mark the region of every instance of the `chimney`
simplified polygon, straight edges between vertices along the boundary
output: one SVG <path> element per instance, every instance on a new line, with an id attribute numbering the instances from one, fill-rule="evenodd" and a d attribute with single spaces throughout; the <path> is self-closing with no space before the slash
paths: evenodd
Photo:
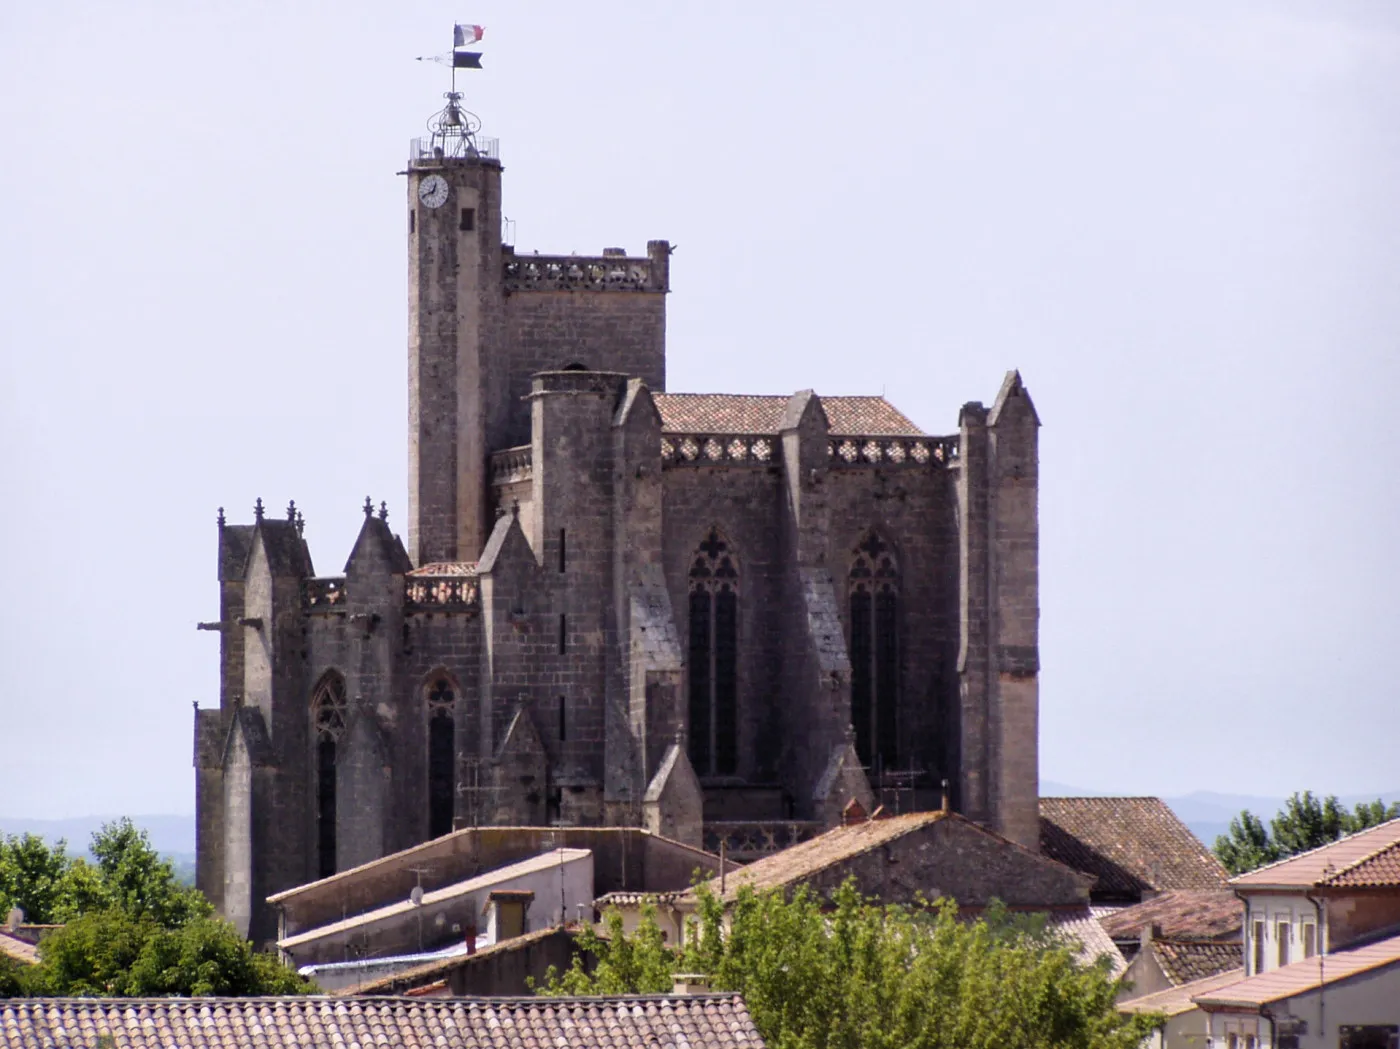
<path id="1" fill-rule="evenodd" d="M 1149 950 L 1156 939 L 1160 939 L 1162 935 L 1161 925 L 1156 924 L 1150 924 L 1142 927 L 1140 934 L 1140 951 L 1145 952 Z"/>
<path id="2" fill-rule="evenodd" d="M 688 973 L 674 973 L 673 978 L 673 995 L 683 995 L 704 994 L 709 992 L 709 979 L 706 974 Z"/>
<path id="3" fill-rule="evenodd" d="M 942 790 L 942 796 L 940 810 L 943 814 L 947 814 L 951 812 L 951 800 L 949 788 L 949 781 L 945 778 L 941 782 Z"/>

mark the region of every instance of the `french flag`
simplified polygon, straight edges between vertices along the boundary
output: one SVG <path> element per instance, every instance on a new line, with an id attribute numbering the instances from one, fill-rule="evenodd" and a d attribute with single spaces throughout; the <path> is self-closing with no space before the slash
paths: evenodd
<path id="1" fill-rule="evenodd" d="M 454 47 L 460 47 L 476 43 L 482 39 L 484 32 L 484 26 L 472 24 L 454 24 Z"/>

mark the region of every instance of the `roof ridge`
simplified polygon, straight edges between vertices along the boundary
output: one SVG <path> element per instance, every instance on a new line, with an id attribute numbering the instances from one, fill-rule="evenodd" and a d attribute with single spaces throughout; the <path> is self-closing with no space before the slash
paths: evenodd
<path id="1" fill-rule="evenodd" d="M 1396 839 L 1349 863 L 1339 868 L 1320 880 L 1318 884 L 1325 884 L 1353 871 L 1362 865 L 1370 862 L 1385 853 L 1400 847 L 1400 839 Z M 1379 824 L 1374 828 L 1366 828 L 1365 830 L 1377 829 L 1385 824 Z"/>
<path id="2" fill-rule="evenodd" d="M 1280 859 L 1243 873 L 1230 879 L 1231 883 L 1318 853 L 1364 834 L 1369 834 L 1392 824 L 1400 824 L 1400 816 L 1396 818 L 1343 836 L 1321 845 Z M 1340 873 L 1340 869 L 1327 877 L 1331 878 Z M 1400 843 L 1400 838 L 1396 838 L 1390 844 Z"/>

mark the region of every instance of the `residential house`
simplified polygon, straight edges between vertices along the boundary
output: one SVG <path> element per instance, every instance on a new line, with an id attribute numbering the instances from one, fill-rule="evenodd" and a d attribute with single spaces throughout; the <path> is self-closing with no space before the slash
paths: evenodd
<path id="1" fill-rule="evenodd" d="M 719 857 L 639 828 L 607 827 L 474 827 L 458 830 L 413 847 L 269 897 L 278 914 L 279 940 L 407 899 L 416 886 L 428 893 L 559 848 L 588 850 L 592 855 L 594 893 L 599 894 L 625 890 L 660 892 L 688 888 L 696 872 L 718 871 Z"/>
<path id="2" fill-rule="evenodd" d="M 1119 1010 L 1124 1014 L 1161 1014 L 1166 1020 L 1143 1045 L 1140 1049 L 1207 1049 L 1209 1034 L 1209 1017 L 1193 1000 L 1196 996 L 1236 983 L 1242 978 L 1243 969 L 1234 969 L 1119 1002 Z M 1241 1044 L 1235 1049 L 1245 1049 Z"/>
<path id="3" fill-rule="evenodd" d="M 1268 968 L 1257 975 L 1195 995 L 1193 1001 L 1206 1015 L 1211 1049 L 1395 1049 L 1400 1043 L 1400 935 L 1374 942 Z"/>
<path id="4" fill-rule="evenodd" d="M 791 891 L 802 885 L 827 896 L 849 877 L 863 894 L 891 903 L 913 903 L 945 897 L 955 900 L 964 912 L 976 913 L 997 899 L 1014 910 L 1049 913 L 1052 921 L 1068 925 L 1089 919 L 1088 903 L 1091 878 L 1019 845 L 949 810 L 872 819 L 857 810 L 846 824 L 709 881 L 708 888 L 724 901 L 733 901 L 742 888 Z M 694 890 L 667 894 L 623 893 L 606 894 L 595 903 L 600 912 L 614 906 L 622 912 L 625 929 L 636 928 L 642 907 L 651 902 L 658 910 L 658 923 L 668 940 L 680 943 L 687 919 L 698 907 Z M 1087 948 L 1114 954 L 1111 942 L 1097 930 Z M 1115 969 L 1121 968 L 1121 957 L 1112 959 Z"/>
<path id="5" fill-rule="evenodd" d="M 591 909 L 593 897 L 593 856 L 588 850 L 562 848 L 426 892 L 416 888 L 407 896 L 376 909 L 282 938 L 277 945 L 284 959 L 329 991 L 443 958 L 465 954 L 538 928 L 554 928 Z"/>
<path id="6" fill-rule="evenodd" d="M 1239 876 L 1229 883 L 1245 902 L 1245 962 L 1247 975 L 1254 976 L 1305 959 L 1400 931 L 1400 818 Z"/>
<path id="7" fill-rule="evenodd" d="M 1120 996 L 1123 1000 L 1159 992 L 1241 968 L 1244 904 L 1231 890 L 1172 890 L 1135 906 L 1108 910 L 1099 919 L 1107 935 L 1129 961 Z"/>
<path id="8" fill-rule="evenodd" d="M 763 1043 L 740 996 L 724 993 L 544 999 L 447 999 L 399 997 L 353 999 L 293 998 L 23 999 L 0 1001 L 0 1049 L 32 1049 L 37 1046 L 104 1046 L 108 1049 L 225 1049 L 229 1046 L 396 1046 L 408 1049 L 523 1049 L 540 1046 L 567 1046 L 571 1049 L 763 1049 Z"/>
<path id="9" fill-rule="evenodd" d="M 578 925 L 571 924 L 540 929 L 502 940 L 477 951 L 434 959 L 336 990 L 339 995 L 380 996 L 388 994 L 407 994 L 440 997 L 520 996 L 531 993 L 531 980 L 536 987 L 544 985 L 550 968 L 562 973 L 569 968 L 576 952 L 575 937 Z"/>

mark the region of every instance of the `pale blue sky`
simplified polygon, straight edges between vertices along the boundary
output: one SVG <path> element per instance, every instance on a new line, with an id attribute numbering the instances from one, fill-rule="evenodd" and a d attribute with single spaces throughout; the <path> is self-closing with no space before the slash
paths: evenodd
<path id="1" fill-rule="evenodd" d="M 589 252 L 664 236 L 675 243 L 668 385 L 675 391 L 886 393 L 926 430 L 952 432 L 961 402 L 992 399 L 1006 368 L 1020 367 L 1042 414 L 1042 776 L 1122 793 L 1372 791 L 1397 787 L 1400 451 L 1400 8 L 1392 2 L 1245 0 L 856 4 L 140 2 L 0 4 L 0 550 L 0 815 L 193 810 L 190 702 L 216 703 L 216 637 L 193 626 L 216 615 L 214 508 L 246 520 L 258 495 L 276 510 L 296 498 L 319 571 L 340 570 L 370 493 L 402 528 L 405 494 L 405 161 L 407 141 L 440 104 L 446 72 L 411 58 L 446 48 L 453 19 L 485 23 L 485 71 L 463 76 L 469 103 L 502 144 L 506 208 L 522 250 Z"/>

